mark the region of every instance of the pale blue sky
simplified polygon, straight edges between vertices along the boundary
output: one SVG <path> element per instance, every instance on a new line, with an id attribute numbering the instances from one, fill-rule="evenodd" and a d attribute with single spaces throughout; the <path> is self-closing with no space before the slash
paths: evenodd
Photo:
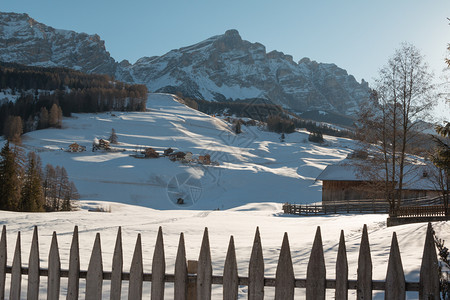
<path id="1" fill-rule="evenodd" d="M 0 11 L 27 13 L 36 20 L 58 29 L 68 29 L 91 34 L 98 33 L 106 43 L 106 48 L 116 60 L 128 59 L 132 63 L 142 56 L 161 55 L 169 51 L 201 41 L 213 35 L 223 34 L 227 29 L 235 28 L 239 31 L 243 39 L 264 44 L 268 51 L 277 50 L 293 56 L 295 61 L 308 57 L 319 62 L 332 62 L 345 69 L 359 80 L 363 78 L 371 83 L 377 72 L 403 41 L 410 42 L 419 48 L 438 77 L 445 66 L 446 44 L 450 42 L 450 27 L 446 18 L 450 16 L 450 0 L 425 1 L 421 0 L 337 1 L 303 1 L 229 0 L 225 1 L 201 0 L 183 1 L 117 0 L 15 0 L 11 1 L 1 0 Z"/>

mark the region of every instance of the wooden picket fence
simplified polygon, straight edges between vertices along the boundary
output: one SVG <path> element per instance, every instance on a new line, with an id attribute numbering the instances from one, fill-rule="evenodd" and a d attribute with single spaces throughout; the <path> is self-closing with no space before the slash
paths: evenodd
<path id="1" fill-rule="evenodd" d="M 143 264 L 141 238 L 139 233 L 136 243 L 129 273 L 123 272 L 122 243 L 121 231 L 119 227 L 114 251 L 111 271 L 103 271 L 99 232 L 97 233 L 87 271 L 80 271 L 80 264 L 78 230 L 75 226 L 71 245 L 68 270 L 61 270 L 60 259 L 56 233 L 54 231 L 49 253 L 48 270 L 40 267 L 37 226 L 34 230 L 32 241 L 28 268 L 22 268 L 20 232 L 18 233 L 12 266 L 7 266 L 6 228 L 3 226 L 0 244 L 0 298 L 5 300 L 6 274 L 10 274 L 10 284 L 9 299 L 15 300 L 21 298 L 21 281 L 22 275 L 28 276 L 27 299 L 39 299 L 40 277 L 47 276 L 47 299 L 59 299 L 61 277 L 67 278 L 67 299 L 79 299 L 79 279 L 86 278 L 85 299 L 101 299 L 103 281 L 110 281 L 110 299 L 120 299 L 123 280 L 129 282 L 128 299 L 143 299 L 143 282 L 151 282 L 151 299 L 164 299 L 165 282 L 174 283 L 174 299 L 194 299 L 211 300 L 212 284 L 223 285 L 223 299 L 238 299 L 238 286 L 248 286 L 248 299 L 257 300 L 264 299 L 264 287 L 275 287 L 275 299 L 282 300 L 294 299 L 295 289 L 306 289 L 306 299 L 311 300 L 325 299 L 326 288 L 335 290 L 335 299 L 348 299 L 348 290 L 356 290 L 357 299 L 372 299 L 372 290 L 381 290 L 385 292 L 385 299 L 405 299 L 407 291 L 417 291 L 420 299 L 439 299 L 439 282 L 438 265 L 431 224 L 428 225 L 420 272 L 420 282 L 406 282 L 402 265 L 396 234 L 393 235 L 385 281 L 373 281 L 372 276 L 372 265 L 367 228 L 364 224 L 359 253 L 357 275 L 357 279 L 348 279 L 348 265 L 343 230 L 341 233 L 337 257 L 335 279 L 327 279 L 320 227 L 317 229 L 308 264 L 306 278 L 295 278 L 288 237 L 285 232 L 280 252 L 275 278 L 264 277 L 264 262 L 259 230 L 256 230 L 249 265 L 247 277 L 239 276 L 233 237 L 231 236 L 222 275 L 213 275 L 208 232 L 206 227 L 203 237 L 196 274 L 188 273 L 183 232 L 180 236 L 175 264 L 175 274 L 165 274 L 165 258 L 162 231 L 159 227 L 153 258 L 151 273 L 143 273 Z"/>

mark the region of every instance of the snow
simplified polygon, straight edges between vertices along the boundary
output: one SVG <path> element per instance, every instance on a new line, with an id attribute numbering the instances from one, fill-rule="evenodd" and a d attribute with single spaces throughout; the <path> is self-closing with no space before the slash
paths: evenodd
<path id="1" fill-rule="evenodd" d="M 163 227 L 167 273 L 173 273 L 179 235 L 183 231 L 186 243 L 187 259 L 197 259 L 204 228 L 208 226 L 214 275 L 222 275 L 229 236 L 234 235 L 238 263 L 239 275 L 246 276 L 255 229 L 259 227 L 261 233 L 266 276 L 274 277 L 284 231 L 288 233 L 296 278 L 305 278 L 310 251 L 317 226 L 321 227 L 328 278 L 334 278 L 335 266 L 340 230 L 344 229 L 349 263 L 349 277 L 356 280 L 357 260 L 363 223 L 368 225 L 375 281 L 385 279 L 392 232 L 397 234 L 407 281 L 418 281 L 426 227 L 425 223 L 386 228 L 386 215 L 334 215 L 310 217 L 286 216 L 281 213 L 282 203 L 314 203 L 321 200 L 321 185 L 315 179 L 327 165 L 335 164 L 344 159 L 354 146 L 354 141 L 325 135 L 326 145 L 308 143 L 308 132 L 300 131 L 286 135 L 285 143 L 280 142 L 280 135 L 266 131 L 262 128 L 242 126 L 243 133 L 237 136 L 233 133 L 231 124 L 189 108 L 175 101 L 173 96 L 165 94 L 149 94 L 146 112 L 119 112 L 92 114 L 78 114 L 63 120 L 63 128 L 34 131 L 23 135 L 23 148 L 38 152 L 44 164 L 63 165 L 81 193 L 80 210 L 73 212 L 41 213 L 20 213 L 0 211 L 2 223 L 8 229 L 8 264 L 11 266 L 16 234 L 21 231 L 23 260 L 27 265 L 33 226 L 38 225 L 42 268 L 46 268 L 52 232 L 57 232 L 62 268 L 67 269 L 72 232 L 75 225 L 79 227 L 81 268 L 86 271 L 96 232 L 101 232 L 104 270 L 110 271 L 117 229 L 121 225 L 124 248 L 124 270 L 128 272 L 138 232 L 142 234 L 144 265 L 144 272 L 151 272 L 151 259 L 159 225 Z M 171 147 L 176 151 L 192 152 L 195 157 L 209 153 L 212 161 L 219 161 L 219 166 L 203 166 L 193 163 L 172 162 L 164 157 L 156 159 L 137 159 L 129 156 L 133 150 L 151 147 L 159 151 Z M 114 127 L 120 144 L 112 146 L 125 152 L 90 152 L 94 138 L 108 138 Z M 434 227 L 439 237 L 445 240 L 450 240 L 450 222 L 435 222 Z M 88 152 L 70 153 L 63 150 L 74 142 L 86 147 Z M 174 204 L 173 196 L 178 190 L 190 203 L 183 205 Z M 166 299 L 173 299 L 173 285 L 166 284 Z M 220 299 L 221 286 L 213 285 L 213 299 Z M 244 286 L 239 288 L 240 299 L 246 299 L 248 289 Z M 304 289 L 296 289 L 296 299 L 304 298 Z M 108 299 L 108 282 L 104 283 L 103 298 Z M 96 208 L 103 208 L 111 213 L 87 212 Z M 274 289 L 266 288 L 266 297 L 273 298 Z M 66 283 L 63 279 L 60 294 L 65 295 Z M 46 284 L 45 277 L 41 277 L 41 288 L 45 291 Z M 417 293 L 408 293 L 408 299 L 418 299 Z M 122 293 L 126 298 L 128 286 L 125 282 Z M 377 292 L 374 299 L 383 299 L 383 293 Z M 144 283 L 144 291 L 150 291 L 150 283 Z M 327 298 L 332 298 L 332 290 L 328 290 Z M 81 279 L 80 286 L 84 289 L 85 281 Z"/>
<path id="2" fill-rule="evenodd" d="M 17 231 L 21 231 L 23 257 L 22 261 L 27 265 L 33 227 L 38 224 L 41 259 L 41 268 L 47 266 L 52 232 L 56 229 L 61 259 L 61 268 L 67 269 L 72 232 L 75 225 L 79 227 L 81 270 L 87 270 L 89 259 L 96 232 L 101 233 L 101 246 L 103 253 L 103 266 L 105 271 L 110 271 L 117 229 L 121 225 L 124 249 L 124 271 L 129 271 L 135 242 L 139 232 L 142 236 L 142 241 L 144 264 L 144 272 L 151 272 L 153 251 L 159 225 L 163 228 L 166 263 L 166 272 L 173 274 L 179 236 L 180 232 L 184 232 L 187 260 L 197 260 L 204 228 L 208 227 L 214 275 L 222 275 L 229 236 L 233 235 L 236 248 L 239 276 L 248 276 L 248 266 L 255 229 L 259 226 L 262 242 L 266 276 L 274 278 L 282 239 L 284 232 L 288 233 L 296 278 L 305 278 L 311 248 L 317 226 L 321 227 L 327 274 L 327 278 L 335 278 L 335 266 L 340 230 L 344 229 L 349 265 L 349 278 L 356 279 L 358 253 L 363 223 L 368 225 L 374 280 L 384 280 L 386 273 L 392 232 L 396 232 L 402 257 L 402 261 L 407 281 L 418 281 L 426 228 L 426 223 L 412 224 L 387 228 L 385 223 L 386 215 L 337 215 L 314 217 L 283 216 L 280 212 L 282 206 L 277 203 L 250 203 L 237 208 L 223 211 L 185 210 L 158 210 L 112 202 L 81 201 L 83 210 L 76 212 L 42 213 L 24 213 L 2 212 L 2 224 L 7 224 L 8 236 L 8 266 L 12 263 L 14 245 Z M 442 239 L 450 240 L 450 222 L 436 222 L 433 226 Z M 87 212 L 88 208 L 98 207 L 111 208 L 111 213 Z M 173 285 L 166 284 L 166 299 L 173 299 Z M 221 286 L 213 285 L 213 299 L 220 299 Z M 239 287 L 240 299 L 245 299 L 247 291 L 245 286 Z M 296 299 L 304 299 L 304 289 L 296 289 Z M 108 299 L 108 282 L 104 281 L 103 298 Z M 273 288 L 266 288 L 266 297 L 273 298 Z M 409 292 L 407 299 L 418 299 L 417 293 Z M 374 299 L 383 299 L 382 292 L 374 292 Z M 41 277 L 41 286 L 44 291 L 46 285 L 45 277 Z M 127 283 L 123 284 L 123 297 L 127 296 Z M 61 294 L 65 294 L 66 284 L 63 280 Z M 332 290 L 328 290 L 327 299 L 332 298 Z M 149 283 L 144 283 L 144 290 L 149 291 Z M 80 285 L 83 291 L 85 282 L 81 280 Z"/>

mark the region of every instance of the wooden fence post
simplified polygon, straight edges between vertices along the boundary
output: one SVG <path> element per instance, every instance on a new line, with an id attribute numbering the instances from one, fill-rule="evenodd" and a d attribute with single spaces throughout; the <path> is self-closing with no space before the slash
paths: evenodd
<path id="1" fill-rule="evenodd" d="M 197 279 L 193 282 L 188 282 L 187 287 L 187 299 L 190 300 L 197 300 Z M 188 260 L 187 265 L 187 272 L 188 274 L 197 275 L 198 271 L 198 261 L 196 260 Z"/>
<path id="2" fill-rule="evenodd" d="M 228 249 L 224 266 L 223 277 L 223 300 L 234 300 L 238 298 L 238 273 L 236 256 L 235 252 L 234 239 L 232 235 L 230 238 Z"/>
<path id="3" fill-rule="evenodd" d="M 7 246 L 6 231 L 6 227 L 7 226 L 3 225 L 0 243 L 0 300 L 4 300 L 5 299 L 6 275 L 7 255 Z"/>
<path id="4" fill-rule="evenodd" d="M 32 241 L 31 245 L 28 268 L 29 268 L 28 275 L 28 280 L 27 299 L 32 300 L 38 300 L 39 296 L 39 285 L 40 279 L 39 270 L 40 266 L 39 259 L 39 254 L 38 237 L 37 226 L 34 226 Z"/>
<path id="5" fill-rule="evenodd" d="M 364 224 L 363 229 L 358 260 L 357 277 L 357 299 L 361 299 L 368 300 L 372 299 L 372 264 L 370 250 L 370 246 L 368 236 L 367 226 L 368 225 Z"/>
<path id="6" fill-rule="evenodd" d="M 75 225 L 72 239 L 70 251 L 69 264 L 68 285 L 67 292 L 67 300 L 77 300 L 79 295 L 79 282 L 80 264 L 79 249 L 78 226 Z"/>
<path id="7" fill-rule="evenodd" d="M 130 269 L 129 289 L 128 294 L 128 299 L 138 300 L 142 299 L 143 279 L 143 270 L 142 251 L 141 236 L 142 235 L 138 234 L 134 252 Z M 152 290 L 153 292 L 153 281 L 152 283 Z M 154 299 L 153 294 L 152 292 L 152 299 Z"/>
<path id="8" fill-rule="evenodd" d="M 386 279 L 385 300 L 398 300 L 405 299 L 406 295 L 405 288 L 405 278 L 401 260 L 400 252 L 395 231 L 393 234 L 390 252 L 388 265 Z"/>
<path id="9" fill-rule="evenodd" d="M 336 264 L 336 281 L 335 298 L 338 300 L 348 300 L 348 265 L 346 249 L 344 234 L 344 230 L 341 230 L 339 245 Z"/>
<path id="10" fill-rule="evenodd" d="M 10 296 L 10 300 L 20 300 L 21 286 L 21 243 L 20 232 L 19 230 L 17 237 L 16 245 L 14 255 L 11 273 L 11 279 Z"/>
<path id="11" fill-rule="evenodd" d="M 208 231 L 207 227 L 205 229 L 201 247 L 198 262 L 197 287 L 197 299 L 207 300 L 211 300 L 212 276 L 212 267 L 210 249 Z"/>
<path id="12" fill-rule="evenodd" d="M 285 232 L 283 239 L 282 246 L 280 252 L 276 273 L 275 286 L 275 300 L 285 300 L 294 299 L 295 278 L 293 268 L 291 255 L 290 250 L 288 236 Z"/>
<path id="13" fill-rule="evenodd" d="M 259 227 L 257 227 L 253 244 L 249 265 L 248 278 L 249 276 L 248 291 L 248 300 L 258 300 L 264 298 L 264 264 L 262 248 L 260 236 Z"/>
<path id="14" fill-rule="evenodd" d="M 100 233 L 97 233 L 96 236 L 91 256 L 88 268 L 86 279 L 86 300 L 101 300 L 102 296 L 103 271 L 102 257 L 100 237 Z"/>
<path id="15" fill-rule="evenodd" d="M 431 224 L 432 223 L 428 223 L 427 231 L 422 259 L 422 263 L 420 271 L 419 298 L 424 299 L 436 300 L 440 299 L 439 292 L 439 280 L 438 263 L 434 241 L 433 234 L 433 230 Z"/>
<path id="16" fill-rule="evenodd" d="M 165 258 L 163 238 L 162 227 L 159 227 L 154 252 L 152 263 L 152 273 L 151 298 L 153 299 L 164 300 L 164 292 L 165 284 L 164 280 L 165 272 Z"/>
<path id="17" fill-rule="evenodd" d="M 175 272 L 174 295 L 174 300 L 186 300 L 188 291 L 188 274 L 186 261 L 186 257 L 184 236 L 182 232 L 180 235 L 177 253 L 175 265 Z M 195 298 L 196 293 L 194 293 Z M 195 282 L 193 285 L 195 286 Z"/>
<path id="18" fill-rule="evenodd" d="M 48 262 L 48 279 L 47 298 L 48 300 L 59 299 L 60 287 L 60 259 L 57 240 L 56 232 L 54 230 L 53 234 L 49 253 Z"/>
<path id="19" fill-rule="evenodd" d="M 325 265 L 323 249 L 322 241 L 321 236 L 320 225 L 317 228 L 315 237 L 309 260 L 307 269 L 306 290 L 306 300 L 314 300 L 325 299 L 326 270 Z"/>
<path id="20" fill-rule="evenodd" d="M 113 256 L 112 264 L 111 281 L 111 285 L 110 300 L 120 300 L 121 298 L 122 279 L 123 263 L 122 237 L 121 232 L 121 226 L 118 229 L 115 246 Z"/>

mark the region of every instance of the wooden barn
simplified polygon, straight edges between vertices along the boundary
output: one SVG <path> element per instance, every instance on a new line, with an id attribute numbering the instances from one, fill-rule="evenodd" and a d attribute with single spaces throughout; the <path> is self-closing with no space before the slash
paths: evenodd
<path id="1" fill-rule="evenodd" d="M 356 166 L 349 164 L 328 165 L 316 179 L 322 181 L 322 204 L 333 204 L 337 202 L 357 202 L 361 200 L 372 200 L 383 199 L 383 189 L 378 192 L 372 188 L 367 187 L 373 182 L 359 176 L 358 171 Z M 439 192 L 428 175 L 424 166 L 423 168 L 418 167 L 414 172 L 408 172 L 405 179 L 406 184 L 403 187 L 403 199 L 410 199 L 439 196 Z"/>

